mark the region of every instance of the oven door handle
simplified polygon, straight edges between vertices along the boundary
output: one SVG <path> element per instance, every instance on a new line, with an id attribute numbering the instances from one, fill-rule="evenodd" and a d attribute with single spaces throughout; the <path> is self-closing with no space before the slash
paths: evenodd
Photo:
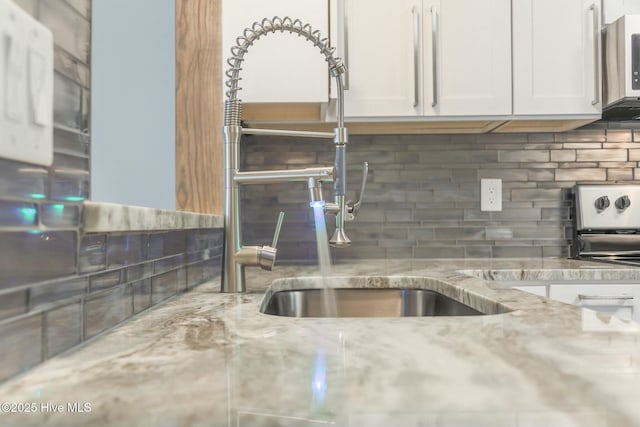
<path id="1" fill-rule="evenodd" d="M 587 300 L 633 300 L 634 298 L 633 296 L 629 295 L 590 295 L 578 294 L 578 299 L 582 301 Z"/>
<path id="2" fill-rule="evenodd" d="M 586 256 L 594 258 L 608 258 L 622 256 L 622 257 L 635 256 L 640 256 L 640 250 L 630 250 L 628 251 L 612 251 L 608 252 L 594 251 L 586 251 L 580 252 L 580 256 Z"/>

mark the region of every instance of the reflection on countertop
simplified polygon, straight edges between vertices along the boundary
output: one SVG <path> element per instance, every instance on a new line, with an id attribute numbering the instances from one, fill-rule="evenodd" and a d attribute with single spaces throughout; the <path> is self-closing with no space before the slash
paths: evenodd
<path id="1" fill-rule="evenodd" d="M 640 280 L 640 269 L 570 260 L 542 259 L 534 260 L 376 260 L 334 265 L 333 275 L 365 277 L 347 280 L 350 286 L 384 285 L 390 276 L 395 284 L 418 277 L 430 277 L 447 284 L 445 292 L 477 305 L 479 301 L 496 301 L 513 311 L 485 316 L 398 318 L 290 318 L 261 314 L 259 309 L 267 289 L 274 279 L 315 276 L 316 267 L 277 267 L 273 272 L 249 271 L 248 293 L 222 295 L 213 283 L 205 284 L 140 316 L 81 347 L 56 358 L 0 386 L 1 401 L 16 404 L 0 414 L 0 426 L 130 426 L 309 426 L 319 424 L 342 426 L 479 426 L 628 427 L 640 425 L 640 408 L 635 399 L 640 386 L 640 325 L 531 295 L 467 273 L 509 271 L 515 276 L 542 279 L 562 277 L 566 280 Z M 305 286 L 305 280 L 277 280 L 271 291 Z M 35 403 L 28 414 L 18 403 Z M 88 402 L 91 411 L 71 411 Z M 63 405 L 62 413 L 49 410 L 55 404 Z"/>

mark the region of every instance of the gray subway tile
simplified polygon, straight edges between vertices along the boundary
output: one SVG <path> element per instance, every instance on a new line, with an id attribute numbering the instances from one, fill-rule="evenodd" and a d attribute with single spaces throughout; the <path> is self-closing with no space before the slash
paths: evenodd
<path id="1" fill-rule="evenodd" d="M 570 208 L 541 208 L 541 220 L 546 221 L 565 221 L 570 219 Z"/>
<path id="2" fill-rule="evenodd" d="M 629 181 L 633 180 L 633 168 L 627 168 L 625 169 L 607 169 L 607 182 L 625 181 Z"/>
<path id="3" fill-rule="evenodd" d="M 546 257 L 569 258 L 569 245 L 564 245 L 558 246 L 548 246 L 542 247 L 542 257 Z"/>
<path id="4" fill-rule="evenodd" d="M 576 150 L 566 149 L 562 150 L 550 150 L 550 160 L 553 162 L 571 162 L 576 161 Z"/>
<path id="5" fill-rule="evenodd" d="M 630 149 L 628 150 L 629 160 L 632 161 L 640 161 L 640 149 Z"/>
<path id="6" fill-rule="evenodd" d="M 139 280 L 132 283 L 133 301 L 133 307 L 134 313 L 138 313 L 150 307 L 151 305 L 151 281 L 150 277 L 145 279 Z"/>
<path id="7" fill-rule="evenodd" d="M 56 46 L 54 53 L 54 67 L 57 72 L 81 86 L 87 88 L 90 86 L 90 68 L 65 50 Z"/>
<path id="8" fill-rule="evenodd" d="M 41 218 L 42 224 L 49 228 L 78 228 L 80 225 L 80 204 L 50 203 L 42 204 L 41 213 L 42 211 Z"/>
<path id="9" fill-rule="evenodd" d="M 132 234 L 130 235 L 109 235 L 107 239 L 107 267 L 125 266 L 131 264 L 135 264 L 144 261 L 147 255 L 147 234 Z"/>
<path id="10" fill-rule="evenodd" d="M 627 168 L 632 168 L 636 167 L 637 163 L 638 162 L 630 162 L 622 161 L 618 162 L 612 161 L 611 162 L 607 161 L 600 161 L 602 162 L 598 162 L 599 167 L 602 168 L 616 168 L 620 169 Z"/>
<path id="11" fill-rule="evenodd" d="M 186 231 L 171 231 L 169 232 L 153 233 L 149 235 L 147 259 L 151 260 L 181 253 L 186 252 L 187 240 L 187 235 Z"/>
<path id="12" fill-rule="evenodd" d="M 562 199 L 562 189 L 513 189 L 511 192 L 511 199 L 514 201 L 522 201 L 545 200 L 558 200 Z"/>
<path id="13" fill-rule="evenodd" d="M 532 169 L 527 171 L 527 180 L 531 182 L 531 181 L 535 182 L 542 181 L 553 181 L 555 177 L 554 170 L 552 169 Z"/>
<path id="14" fill-rule="evenodd" d="M 66 127 L 80 131 L 84 130 L 82 120 L 82 87 L 72 80 L 56 72 L 54 75 L 54 123 Z"/>
<path id="15" fill-rule="evenodd" d="M 44 232 L 36 231 L 34 232 L 0 232 L 0 289 L 70 275 L 76 273 L 76 231 L 58 231 Z"/>
<path id="16" fill-rule="evenodd" d="M 492 248 L 494 258 L 540 258 L 542 255 L 542 248 L 533 246 L 514 246 L 510 245 L 508 246 L 496 246 Z"/>
<path id="17" fill-rule="evenodd" d="M 493 240 L 511 240 L 513 237 L 513 229 L 511 228 L 499 226 L 490 226 L 486 228 L 486 239 Z"/>
<path id="18" fill-rule="evenodd" d="M 51 181 L 51 199 L 58 201 L 73 202 L 80 202 L 89 198 L 89 172 L 85 170 L 59 169 L 55 169 Z"/>
<path id="19" fill-rule="evenodd" d="M 0 294 L 0 320 L 16 316 L 27 312 L 28 306 L 28 295 L 26 290 L 22 290 L 9 293 Z"/>
<path id="20" fill-rule="evenodd" d="M 627 161 L 627 154 L 626 150 L 608 149 L 588 149 L 586 150 L 576 150 L 576 161 L 580 162 L 583 161 Z"/>
<path id="21" fill-rule="evenodd" d="M 154 262 L 154 274 L 156 275 L 174 269 L 183 265 L 186 258 L 184 254 L 177 255 L 161 259 Z"/>
<path id="22" fill-rule="evenodd" d="M 90 235 L 86 235 L 82 238 L 79 249 L 79 258 L 78 260 L 80 273 L 86 273 L 104 270 L 106 267 L 106 242 L 107 236 L 104 234 L 92 234 Z"/>
<path id="23" fill-rule="evenodd" d="M 557 169 L 555 177 L 556 181 L 606 181 L 606 169 L 586 168 L 579 168 L 577 169 Z"/>
<path id="24" fill-rule="evenodd" d="M 513 168 L 513 165 L 509 165 L 509 168 L 502 167 L 504 168 L 478 169 L 478 178 L 481 179 L 485 178 L 496 179 L 501 179 L 504 181 L 526 181 L 528 177 L 528 171 L 524 169 Z"/>
<path id="25" fill-rule="evenodd" d="M 153 262 L 148 262 L 126 267 L 126 280 L 132 282 L 130 281 L 135 281 L 140 279 L 149 277 L 153 275 Z"/>
<path id="26" fill-rule="evenodd" d="M 444 246 L 432 247 L 419 246 L 414 248 L 414 258 L 434 258 L 439 259 L 453 258 L 457 259 L 460 258 L 464 258 L 465 254 L 465 247 L 456 247 L 452 246 L 448 247 Z"/>
<path id="27" fill-rule="evenodd" d="M 52 357 L 80 343 L 82 339 L 82 307 L 80 302 L 76 302 L 62 307 L 51 310 L 45 313 L 45 338 L 46 358 Z"/>
<path id="28" fill-rule="evenodd" d="M 458 227 L 454 228 L 436 227 L 434 238 L 442 240 L 472 239 L 480 240 L 485 238 L 485 228 L 469 227 Z"/>
<path id="29" fill-rule="evenodd" d="M 409 259 L 413 257 L 413 246 L 407 247 L 387 247 L 385 251 L 385 259 Z"/>
<path id="30" fill-rule="evenodd" d="M 188 264 L 186 268 L 187 272 L 187 287 L 189 288 L 201 283 L 204 279 L 204 265 L 206 261 L 202 261 L 204 262 L 199 262 Z"/>
<path id="31" fill-rule="evenodd" d="M 631 142 L 633 139 L 632 135 L 632 131 L 627 129 L 625 130 L 619 130 L 607 129 L 606 134 L 606 142 Z"/>
<path id="32" fill-rule="evenodd" d="M 501 211 L 495 212 L 491 212 L 491 218 L 495 220 L 505 220 L 528 221 L 536 221 L 541 219 L 541 210 L 538 208 L 530 208 L 520 208 L 522 209 L 514 208 L 504 209 Z"/>
<path id="33" fill-rule="evenodd" d="M 187 232 L 187 246 L 186 250 L 189 252 L 199 251 L 214 248 L 223 245 L 223 229 L 203 229 L 201 230 L 191 230 Z M 292 219 L 290 214 L 286 218 L 288 222 Z M 305 220 L 310 217 L 306 214 L 302 216 Z"/>
<path id="34" fill-rule="evenodd" d="M 127 285 L 121 285 L 108 291 L 87 299 L 84 306 L 84 333 L 85 339 L 90 338 L 123 321 L 131 316 L 133 312 L 133 295 L 131 286 Z"/>
<path id="35" fill-rule="evenodd" d="M 63 279 L 31 287 L 29 292 L 30 298 L 30 306 L 32 310 L 36 309 L 44 305 L 55 303 L 70 299 L 75 299 L 83 297 L 87 293 L 89 279 L 86 277 L 76 277 L 72 276 Z"/>
<path id="36" fill-rule="evenodd" d="M 587 130 L 577 130 L 555 134 L 555 140 L 559 142 L 575 143 L 576 142 L 602 142 L 606 141 L 606 135 L 604 129 L 589 129 Z"/>
<path id="37" fill-rule="evenodd" d="M 416 209 L 413 214 L 413 219 L 423 221 L 435 221 L 437 222 L 442 221 L 446 222 L 451 221 L 459 221 L 464 219 L 464 209 L 454 209 L 435 208 L 431 209 Z"/>
<path id="38" fill-rule="evenodd" d="M 78 157 L 89 157 L 90 136 L 85 133 L 65 128 L 54 128 L 54 149 L 56 153 L 65 154 Z"/>
<path id="39" fill-rule="evenodd" d="M 465 246 L 465 258 L 491 258 L 493 254 L 491 246 Z"/>
<path id="40" fill-rule="evenodd" d="M 12 201 L 6 201 L 0 200 L 0 227 L 6 228 L 13 227 L 29 227 L 34 228 L 38 226 L 38 209 L 37 205 L 33 203 Z"/>
<path id="41" fill-rule="evenodd" d="M 25 372 L 42 361 L 42 314 L 37 314 L 25 318 L 21 318 L 12 322 L 0 325 L 0 337 L 2 337 L 2 345 L 0 345 L 0 376 L 0 382 L 20 373 Z"/>
<path id="42" fill-rule="evenodd" d="M 48 172 L 44 168 L 10 160 L 0 159 L 0 197 L 5 198 L 21 198 L 30 199 L 35 201 L 45 199 L 47 195 Z"/>
<path id="43" fill-rule="evenodd" d="M 54 43 L 58 46 L 64 49 L 76 58 L 85 63 L 89 63 L 90 41 L 90 24 L 87 18 L 82 16 L 78 11 L 67 3 L 60 1 L 40 1 L 39 20 L 52 31 L 54 38 Z"/>
<path id="44" fill-rule="evenodd" d="M 174 270 L 151 278 L 152 300 L 152 304 L 154 305 L 176 294 L 179 290 L 178 283 L 178 274 L 177 270 Z"/>
<path id="45" fill-rule="evenodd" d="M 119 269 L 118 270 L 95 274 L 90 277 L 90 292 L 92 293 L 113 287 L 120 284 L 122 280 L 122 274 L 123 270 Z"/>
<path id="46" fill-rule="evenodd" d="M 519 150 L 517 151 L 498 151 L 498 157 L 500 162 L 548 162 L 550 158 L 549 150 Z"/>

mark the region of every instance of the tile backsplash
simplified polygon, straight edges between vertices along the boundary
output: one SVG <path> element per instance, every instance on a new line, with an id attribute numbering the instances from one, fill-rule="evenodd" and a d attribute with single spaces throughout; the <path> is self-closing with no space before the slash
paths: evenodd
<path id="1" fill-rule="evenodd" d="M 52 30 L 55 44 L 54 111 L 54 162 L 50 168 L 0 159 L 0 361 L 0 381 L 7 379 L 96 335 L 124 320 L 180 292 L 220 275 L 223 229 L 156 230 L 85 233 L 82 229 L 83 202 L 90 194 L 89 147 L 91 0 L 17 0 L 17 4 Z"/>
<path id="2" fill-rule="evenodd" d="M 369 162 L 370 171 L 364 200 L 358 218 L 345 226 L 353 243 L 349 248 L 331 249 L 334 260 L 354 258 L 444 258 L 567 257 L 572 234 L 571 209 L 571 188 L 577 183 L 634 182 L 640 179 L 640 125 L 635 122 L 598 122 L 577 130 L 561 133 L 454 135 L 401 135 L 351 136 L 347 149 L 348 167 L 347 179 L 348 199 L 355 199 L 360 185 L 362 161 Z M 269 242 L 279 210 L 287 213 L 279 244 L 279 261 L 284 262 L 316 263 L 315 238 L 306 185 L 296 184 L 246 186 L 243 190 L 244 234 L 250 244 Z M 305 167 L 333 164 L 333 143 L 271 137 L 246 137 L 243 156 L 243 167 L 249 170 Z M 503 211 L 499 212 L 480 211 L 480 182 L 482 178 L 502 178 Z M 331 185 L 325 185 L 323 191 L 326 198 L 331 198 Z"/>

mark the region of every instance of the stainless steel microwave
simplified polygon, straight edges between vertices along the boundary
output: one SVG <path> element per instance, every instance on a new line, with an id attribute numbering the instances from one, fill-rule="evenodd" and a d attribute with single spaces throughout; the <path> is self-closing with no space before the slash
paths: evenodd
<path id="1" fill-rule="evenodd" d="M 640 119 L 640 15 L 624 15 L 606 27 L 603 34 L 603 96 L 604 100 L 603 109 L 603 118 L 623 120 L 632 119 Z"/>

